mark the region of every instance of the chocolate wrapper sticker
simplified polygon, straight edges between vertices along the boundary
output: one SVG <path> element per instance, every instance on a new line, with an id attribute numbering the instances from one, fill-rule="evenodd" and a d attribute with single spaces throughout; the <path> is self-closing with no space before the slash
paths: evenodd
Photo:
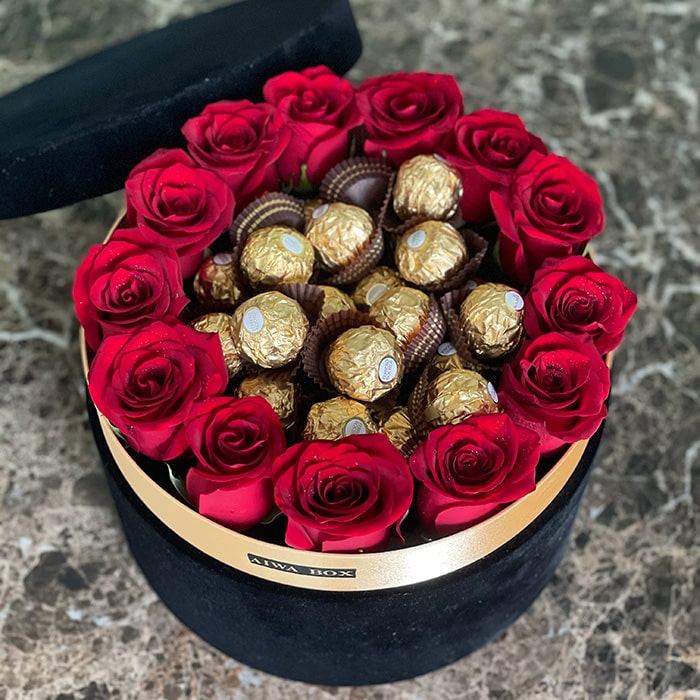
<path id="1" fill-rule="evenodd" d="M 430 429 L 443 425 L 458 424 L 473 415 L 495 413 L 499 412 L 498 399 L 495 389 L 492 384 L 476 372 L 469 370 L 450 370 L 441 374 L 428 384 L 424 414 L 425 421 Z"/>
<path id="2" fill-rule="evenodd" d="M 342 311 L 356 311 L 356 306 L 352 299 L 346 294 L 335 287 L 324 285 L 317 286 L 324 292 L 324 299 L 319 318 L 324 319 L 334 313 Z"/>
<path id="3" fill-rule="evenodd" d="M 438 347 L 437 351 L 428 364 L 428 379 L 431 381 L 444 371 L 464 369 L 464 366 L 458 355 L 457 350 L 453 344 L 449 342 L 445 342 Z"/>
<path id="4" fill-rule="evenodd" d="M 356 284 L 355 288 L 352 294 L 352 298 L 359 309 L 367 309 L 389 290 L 396 289 L 404 285 L 403 281 L 395 270 L 385 266 L 378 266 Z"/>
<path id="5" fill-rule="evenodd" d="M 471 351 L 479 357 L 489 360 L 495 360 L 508 354 L 517 348 L 523 334 L 523 299 L 517 291 L 506 285 L 495 283 L 485 283 L 476 287 L 461 303 L 459 314 L 460 327 Z"/>
<path id="6" fill-rule="evenodd" d="M 260 294 L 242 303 L 234 312 L 231 324 L 234 339 L 240 346 L 242 355 L 251 363 L 264 368 L 280 367 L 292 361 L 298 356 L 309 329 L 309 323 L 299 303 L 277 291 L 273 291 Z"/>
<path id="7" fill-rule="evenodd" d="M 307 283 L 312 274 L 315 260 L 315 251 L 309 240 L 295 230 L 286 226 L 278 225 L 255 230 L 245 242 L 240 258 L 240 267 L 254 289 L 267 289 L 285 283 Z"/>
<path id="8" fill-rule="evenodd" d="M 380 417 L 379 428 L 379 432 L 383 433 L 392 443 L 399 450 L 407 457 L 415 446 L 417 442 L 417 436 L 411 419 L 407 407 L 403 406 L 399 406 Z"/>
<path id="9" fill-rule="evenodd" d="M 371 216 L 365 211 L 356 206 L 336 202 L 329 204 L 323 204 L 311 213 L 311 220 L 306 230 L 306 236 L 317 251 L 323 264 L 329 271 L 333 272 L 351 263 L 368 244 L 375 228 Z"/>
<path id="10" fill-rule="evenodd" d="M 298 388 L 289 372 L 281 371 L 269 371 L 244 378 L 236 389 L 235 395 L 239 398 L 251 396 L 260 396 L 266 400 L 277 414 L 284 428 L 288 428 L 294 425 L 296 413 L 296 406 L 298 398 Z"/>
<path id="11" fill-rule="evenodd" d="M 417 286 L 430 289 L 444 282 L 454 275 L 468 261 L 468 250 L 462 237 L 456 229 L 449 224 L 438 221 L 426 221 L 409 228 L 404 232 L 397 244 L 394 253 L 395 260 L 400 277 Z"/>
<path id="12" fill-rule="evenodd" d="M 377 427 L 368 410 L 364 405 L 356 401 L 342 397 L 337 397 L 326 401 L 314 404 L 309 412 L 303 434 L 303 440 L 336 440 L 355 434 L 365 434 L 377 432 Z"/>
<path id="13" fill-rule="evenodd" d="M 439 156 L 419 155 L 403 163 L 399 168 L 393 188 L 393 206 L 396 213 L 401 219 L 405 220 L 415 217 L 445 221 L 451 218 L 457 211 L 463 192 L 462 182 L 457 172 Z"/>
<path id="14" fill-rule="evenodd" d="M 326 366 L 330 382 L 339 392 L 359 401 L 372 402 L 383 396 L 399 385 L 404 371 L 403 358 L 394 336 L 391 332 L 369 325 L 350 329 L 341 334 L 331 345 L 326 360 Z"/>
<path id="15" fill-rule="evenodd" d="M 203 305 L 214 304 L 221 304 L 233 308 L 241 297 L 241 291 L 235 283 L 233 273 L 233 259 L 230 253 L 223 252 L 213 255 L 206 259 L 197 272 L 193 281 L 193 288 L 198 301 Z"/>
<path id="16" fill-rule="evenodd" d="M 427 318 L 431 306 L 430 297 L 419 290 L 403 286 L 387 292 L 371 305 L 369 309 L 369 314 L 379 326 L 395 334 L 400 348 L 404 349 L 420 331 Z"/>
<path id="17" fill-rule="evenodd" d="M 229 378 L 233 378 L 242 370 L 243 364 L 241 352 L 234 338 L 231 324 L 232 318 L 229 314 L 218 312 L 211 312 L 203 315 L 193 320 L 190 325 L 197 330 L 201 332 L 214 333 L 218 334 L 228 371 Z"/>

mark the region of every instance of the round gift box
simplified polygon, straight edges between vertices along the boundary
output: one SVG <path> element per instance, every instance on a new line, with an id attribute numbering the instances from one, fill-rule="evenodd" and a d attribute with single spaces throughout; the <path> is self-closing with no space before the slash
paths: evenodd
<path id="1" fill-rule="evenodd" d="M 132 556 L 163 603 L 188 627 L 206 641 L 238 661 L 281 677 L 321 684 L 352 685 L 381 683 L 414 677 L 453 662 L 496 638 L 529 607 L 551 578 L 564 553 L 602 433 L 602 426 L 592 438 L 573 443 L 538 483 L 536 490 L 480 523 L 454 535 L 402 549 L 369 554 L 336 554 L 300 551 L 235 532 L 205 518 L 179 500 L 138 465 L 88 397 L 89 419 Z M 84 368 L 87 373 L 87 349 L 81 335 Z"/>

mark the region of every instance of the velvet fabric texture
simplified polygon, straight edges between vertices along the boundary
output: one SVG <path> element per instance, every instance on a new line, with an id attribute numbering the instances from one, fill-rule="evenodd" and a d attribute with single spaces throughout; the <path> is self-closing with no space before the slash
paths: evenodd
<path id="1" fill-rule="evenodd" d="M 180 129 L 187 119 L 199 113 L 207 103 L 223 99 L 261 99 L 262 86 L 267 79 L 285 70 L 300 70 L 310 65 L 324 64 L 342 75 L 354 64 L 361 52 L 361 43 L 348 0 L 249 0 L 173 23 L 82 60 L 0 98 L 0 220 L 56 208 L 121 188 L 132 167 L 158 148 L 183 145 Z"/>
<path id="2" fill-rule="evenodd" d="M 204 554 L 166 528 L 139 500 L 123 478 L 107 449 L 92 403 L 88 400 L 90 419 L 110 487 L 132 554 L 152 587 L 168 608 L 187 626 L 206 641 L 237 660 L 264 671 L 287 678 L 328 685 L 356 685 L 382 683 L 414 677 L 453 662 L 495 638 L 528 608 L 550 579 L 564 553 L 602 432 L 602 428 L 592 437 L 573 476 L 545 512 L 514 539 L 489 556 L 450 575 L 418 585 L 395 589 L 364 592 L 325 592 L 300 589 L 258 579 L 227 566 Z"/>

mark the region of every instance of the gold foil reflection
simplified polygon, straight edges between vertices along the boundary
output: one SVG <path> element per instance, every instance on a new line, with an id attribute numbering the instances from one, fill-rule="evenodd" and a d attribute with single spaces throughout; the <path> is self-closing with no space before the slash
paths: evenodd
<path id="1" fill-rule="evenodd" d="M 303 434 L 303 440 L 336 440 L 355 434 L 367 434 L 377 432 L 377 427 L 369 412 L 365 406 L 357 401 L 341 397 L 336 397 L 329 400 L 314 404 L 309 412 Z"/>
<path id="2" fill-rule="evenodd" d="M 382 327 L 394 333 L 401 348 L 405 348 L 423 327 L 430 310 L 430 299 L 425 293 L 413 288 L 403 286 L 386 293 L 370 306 L 369 311 L 370 316 Z"/>
<path id="3" fill-rule="evenodd" d="M 228 371 L 229 379 L 235 376 L 242 370 L 242 359 L 240 349 L 235 341 L 232 333 L 231 322 L 232 318 L 229 314 L 218 312 L 212 312 L 201 316 L 192 321 L 190 325 L 197 331 L 209 333 L 217 333 L 220 341 L 225 361 Z"/>
<path id="4" fill-rule="evenodd" d="M 288 428 L 294 424 L 297 398 L 297 385 L 283 369 L 280 374 L 272 371 L 244 378 L 237 388 L 235 393 L 238 398 L 253 396 L 259 396 L 265 399 L 279 417 L 283 427 Z"/>
<path id="5" fill-rule="evenodd" d="M 457 424 L 465 420 L 472 415 L 495 413 L 499 412 L 497 401 L 497 395 L 492 385 L 477 372 L 466 370 L 449 370 L 441 374 L 428 385 L 426 405 L 424 412 L 424 419 L 431 429 L 442 425 Z"/>

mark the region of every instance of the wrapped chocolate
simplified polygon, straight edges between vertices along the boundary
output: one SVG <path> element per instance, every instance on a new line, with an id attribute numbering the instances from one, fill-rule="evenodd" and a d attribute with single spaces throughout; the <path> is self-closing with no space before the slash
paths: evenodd
<path id="1" fill-rule="evenodd" d="M 449 224 L 441 221 L 425 221 L 406 230 L 396 245 L 394 256 L 398 271 L 403 279 L 420 287 L 432 289 L 444 283 L 457 272 L 467 262 L 469 255 L 465 242 L 457 230 Z"/>
<path id="2" fill-rule="evenodd" d="M 249 396 L 260 396 L 266 400 L 278 416 L 284 428 L 289 428 L 294 424 L 296 416 L 296 407 L 298 399 L 298 387 L 289 372 L 282 370 L 280 371 L 269 371 L 247 377 L 242 380 L 235 392 L 236 397 L 241 398 Z"/>
<path id="3" fill-rule="evenodd" d="M 368 244 L 375 228 L 372 218 L 366 211 L 355 206 L 338 202 L 323 204 L 312 212 L 310 222 L 305 231 L 307 238 L 318 252 L 324 266 L 331 272 L 336 271 L 352 262 Z"/>
<path id="4" fill-rule="evenodd" d="M 336 440 L 351 435 L 373 433 L 377 432 L 377 427 L 368 410 L 365 406 L 357 401 L 342 397 L 336 397 L 329 400 L 315 404 L 311 407 L 303 433 L 303 440 Z"/>
<path id="5" fill-rule="evenodd" d="M 323 305 L 318 318 L 324 319 L 334 313 L 347 310 L 356 310 L 355 302 L 345 293 L 335 287 L 324 285 L 317 285 L 323 291 L 324 295 Z"/>
<path id="6" fill-rule="evenodd" d="M 369 315 L 379 326 L 394 333 L 401 348 L 405 348 L 418 333 L 424 325 L 430 310 L 430 298 L 425 293 L 413 288 L 402 286 L 385 293 L 369 307 Z"/>
<path id="7" fill-rule="evenodd" d="M 450 219 L 457 211 L 463 192 L 463 185 L 457 172 L 441 157 L 433 155 L 418 155 L 402 163 L 397 173 L 393 188 L 393 208 L 398 216 L 405 220 L 417 217 L 444 221 Z"/>
<path id="8" fill-rule="evenodd" d="M 235 283 L 233 273 L 233 258 L 231 253 L 223 252 L 208 257 L 203 263 L 195 275 L 193 282 L 193 287 L 197 299 L 202 305 L 218 304 L 233 308 L 241 297 L 241 291 Z"/>
<path id="9" fill-rule="evenodd" d="M 457 350 L 453 344 L 449 342 L 445 342 L 438 347 L 437 351 L 428 364 L 428 379 L 431 381 L 444 371 L 464 369 L 464 366 L 458 355 Z"/>
<path id="10" fill-rule="evenodd" d="M 473 415 L 495 413 L 499 412 L 498 399 L 495 389 L 492 384 L 475 371 L 466 370 L 449 370 L 441 374 L 427 385 L 426 400 L 423 417 L 427 426 L 431 429 L 439 426 L 451 424 L 458 424 Z"/>
<path id="11" fill-rule="evenodd" d="M 211 312 L 203 315 L 193 320 L 190 325 L 198 331 L 209 333 L 217 333 L 220 341 L 226 365 L 228 370 L 229 378 L 235 377 L 241 370 L 243 366 L 242 358 L 240 350 L 233 336 L 231 323 L 232 317 L 228 314 L 220 312 Z"/>
<path id="12" fill-rule="evenodd" d="M 341 393 L 360 401 L 372 402 L 380 398 L 399 385 L 404 371 L 403 358 L 395 337 L 391 332 L 371 325 L 364 325 L 344 331 L 333 341 L 326 357 L 326 368 L 330 382 Z"/>
<path id="13" fill-rule="evenodd" d="M 305 228 L 308 227 L 312 219 L 312 215 L 314 211 L 315 211 L 325 203 L 324 199 L 320 198 L 312 198 L 304 201 L 303 208 L 303 212 L 305 224 Z"/>
<path id="14" fill-rule="evenodd" d="M 231 323 L 233 337 L 240 347 L 243 357 L 253 364 L 266 368 L 280 367 L 292 361 L 298 356 L 309 330 L 309 322 L 300 304 L 296 301 L 277 291 L 268 291 L 260 294 L 242 303 L 234 312 Z"/>
<path id="15" fill-rule="evenodd" d="M 523 331 L 523 312 L 524 302 L 522 297 L 515 289 L 503 284 L 489 282 L 477 286 L 461 303 L 459 314 L 460 326 L 470 351 L 480 358 L 488 360 L 496 360 L 513 351 L 519 344 Z"/>
<path id="16" fill-rule="evenodd" d="M 395 289 L 404 285 L 403 281 L 396 271 L 386 266 L 378 266 L 356 284 L 355 288 L 352 294 L 352 298 L 359 309 L 367 309 L 383 295 L 388 289 Z"/>
<path id="17" fill-rule="evenodd" d="M 401 451 L 404 455 L 408 456 L 417 441 L 416 433 L 407 407 L 403 406 L 397 406 L 397 407 L 381 416 L 379 422 L 379 432 L 383 433 L 392 443 L 395 447 Z"/>
<path id="18" fill-rule="evenodd" d="M 281 225 L 276 225 L 259 229 L 251 233 L 244 245 L 240 257 L 240 269 L 254 289 L 267 289 L 285 283 L 306 283 L 312 276 L 315 258 L 314 248 L 307 238 L 293 228 Z"/>

